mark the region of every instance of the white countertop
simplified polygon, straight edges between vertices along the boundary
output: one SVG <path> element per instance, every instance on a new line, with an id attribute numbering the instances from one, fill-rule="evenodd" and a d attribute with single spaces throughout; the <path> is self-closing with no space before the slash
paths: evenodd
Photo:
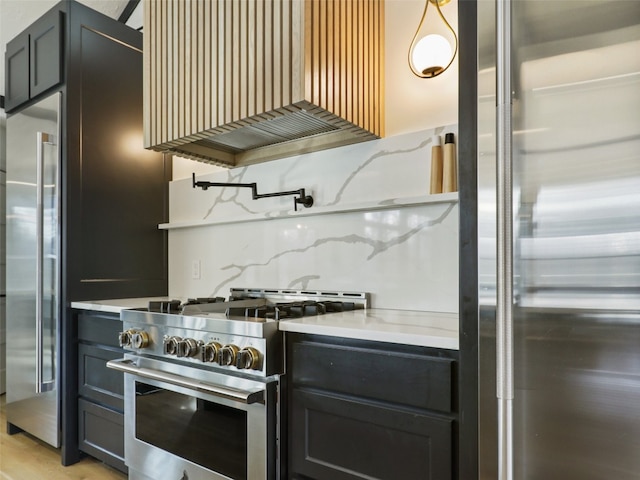
<path id="1" fill-rule="evenodd" d="M 367 309 L 281 321 L 279 327 L 281 331 L 334 336 L 348 338 L 396 343 L 459 350 L 459 337 L 458 314 L 434 312 L 375 309 Z"/>
<path id="2" fill-rule="evenodd" d="M 458 325 L 458 314 L 450 313 L 380 309 L 366 309 L 280 321 L 279 325 L 280 331 L 323 335 L 412 345 L 459 350 Z M 71 302 L 72 308 L 112 313 L 118 313 L 126 309 L 147 307 L 150 300 L 172 300 L 168 297 L 148 297 L 146 298 L 135 298 Z"/>
<path id="3" fill-rule="evenodd" d="M 108 300 L 91 300 L 71 302 L 71 308 L 111 313 L 119 313 L 123 310 L 137 308 L 147 308 L 150 300 L 171 300 L 171 298 L 165 297 L 144 297 L 142 298 L 110 299 Z"/>

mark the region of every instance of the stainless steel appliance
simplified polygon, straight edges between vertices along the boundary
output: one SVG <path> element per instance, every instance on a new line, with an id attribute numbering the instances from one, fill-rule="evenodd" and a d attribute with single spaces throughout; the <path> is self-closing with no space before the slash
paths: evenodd
<path id="1" fill-rule="evenodd" d="M 6 288 L 7 292 L 6 345 L 7 382 L 6 415 L 10 430 L 22 429 L 56 447 L 60 446 L 59 388 L 59 257 L 59 182 L 60 94 L 57 93 L 7 118 L 7 214 L 6 237 L 7 273 Z"/>
<path id="2" fill-rule="evenodd" d="M 478 2 L 478 215 L 480 326 L 480 477 L 484 479 L 640 480 L 640 213 L 640 40 L 640 2 L 631 1 L 508 1 Z"/>
<path id="3" fill-rule="evenodd" d="M 277 323 L 284 319 L 368 307 L 368 295 L 360 293 L 251 289 L 231 289 L 231 298 L 198 299 L 185 302 L 153 302 L 147 310 L 126 310 L 121 315 L 124 328 L 119 341 L 129 351 L 123 359 L 109 361 L 107 366 L 125 373 L 125 459 L 131 480 L 179 479 L 202 480 L 222 479 L 249 480 L 285 478 L 280 445 L 284 445 L 284 395 L 281 391 L 284 372 L 282 336 Z"/>

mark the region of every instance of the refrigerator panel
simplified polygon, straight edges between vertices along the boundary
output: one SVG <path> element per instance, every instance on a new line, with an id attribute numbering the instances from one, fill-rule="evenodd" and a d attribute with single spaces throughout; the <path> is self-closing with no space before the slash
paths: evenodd
<path id="1" fill-rule="evenodd" d="M 554 1 L 519 0 L 512 2 L 513 157 L 514 263 L 514 363 L 513 442 L 515 479 L 640 479 L 640 307 L 640 55 L 640 1 Z M 478 184 L 480 335 L 480 467 L 482 479 L 498 479 L 495 322 L 496 288 L 496 249 L 495 66 L 495 2 L 478 2 L 479 18 Z"/>
<path id="2" fill-rule="evenodd" d="M 7 316 L 6 320 L 7 384 L 6 411 L 8 423 L 30 433 L 56 447 L 60 446 L 59 399 L 58 381 L 59 361 L 58 341 L 59 321 L 58 314 L 59 266 L 59 211 L 58 188 L 59 182 L 60 132 L 59 128 L 60 94 L 56 94 L 7 118 L 7 224 L 6 228 L 7 268 Z"/>

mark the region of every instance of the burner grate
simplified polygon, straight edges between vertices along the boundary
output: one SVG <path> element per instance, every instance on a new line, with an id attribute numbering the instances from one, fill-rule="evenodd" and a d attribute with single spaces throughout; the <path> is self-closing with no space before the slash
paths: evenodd
<path id="1" fill-rule="evenodd" d="M 242 307 L 232 307 L 228 308 L 226 313 L 228 318 L 238 318 L 250 320 L 263 319 L 267 319 L 282 320 L 287 319 L 321 315 L 328 313 L 350 311 L 364 308 L 364 304 L 358 304 L 352 301 L 319 301 L 308 300 L 304 301 L 282 302 L 274 304 L 267 304 L 258 306 Z"/>

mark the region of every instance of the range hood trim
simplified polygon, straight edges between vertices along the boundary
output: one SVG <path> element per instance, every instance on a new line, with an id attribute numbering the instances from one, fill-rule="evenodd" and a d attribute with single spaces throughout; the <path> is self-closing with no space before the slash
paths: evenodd
<path id="1" fill-rule="evenodd" d="M 156 151 L 168 153 L 198 161 L 228 168 L 242 167 L 249 165 L 312 152 L 381 138 L 380 137 L 320 108 L 313 105 L 308 102 L 299 102 L 293 105 L 201 132 L 170 142 L 150 148 Z M 218 147 L 211 144 L 203 146 L 199 141 L 214 142 L 217 135 L 221 135 L 245 128 L 249 128 L 278 117 L 269 113 L 276 113 L 282 116 L 303 111 L 334 127 L 333 131 L 318 134 L 235 152 L 228 148 Z"/>

